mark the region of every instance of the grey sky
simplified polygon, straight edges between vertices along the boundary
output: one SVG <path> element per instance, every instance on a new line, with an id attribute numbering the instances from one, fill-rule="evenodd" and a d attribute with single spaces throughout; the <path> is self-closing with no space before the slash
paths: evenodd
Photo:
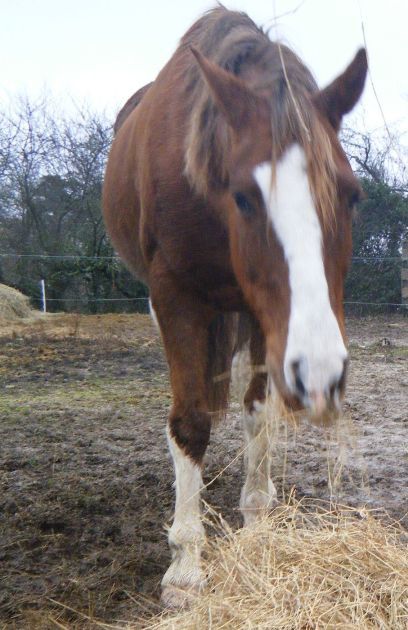
<path id="1" fill-rule="evenodd" d="M 206 9 L 215 4 L 208 0 L 0 0 L 1 13 L 0 32 L 0 49 L 2 61 L 0 96 L 3 100 L 19 92 L 34 97 L 45 87 L 61 100 L 87 101 L 94 108 L 114 112 L 135 90 L 154 78 L 174 50 L 180 37 L 192 22 Z M 226 6 L 245 11 L 258 23 L 273 26 L 270 35 L 290 44 L 309 66 L 322 86 L 329 81 L 345 67 L 363 41 L 361 15 L 364 22 L 373 80 L 388 123 L 404 131 L 408 131 L 408 48 L 406 30 L 408 19 L 408 2 L 404 0 L 323 0 L 235 0 L 225 1 Z M 359 119 L 370 129 L 382 126 L 382 117 L 369 84 L 359 111 Z M 273 27 L 275 16 L 283 15 Z"/>

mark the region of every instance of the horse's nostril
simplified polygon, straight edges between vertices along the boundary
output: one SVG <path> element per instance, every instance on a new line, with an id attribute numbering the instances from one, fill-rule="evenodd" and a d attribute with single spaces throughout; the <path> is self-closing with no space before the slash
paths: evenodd
<path id="1" fill-rule="evenodd" d="M 347 373 L 348 363 L 348 359 L 344 359 L 343 364 L 343 369 L 339 379 L 335 380 L 329 387 L 330 400 L 338 405 L 339 403 L 339 396 L 343 395 L 346 384 Z"/>
<path id="2" fill-rule="evenodd" d="M 300 362 L 295 360 L 292 364 L 292 369 L 294 377 L 296 390 L 297 395 L 301 398 L 305 397 L 306 391 L 305 386 L 300 375 Z"/>
<path id="3" fill-rule="evenodd" d="M 330 400 L 335 400 L 336 396 L 338 400 L 339 394 L 343 394 L 345 389 L 346 380 L 348 367 L 348 359 L 343 360 L 343 369 L 339 379 L 331 383 L 330 388 L 329 387 Z"/>
<path id="4" fill-rule="evenodd" d="M 340 378 L 338 384 L 338 390 L 343 393 L 345 388 L 346 381 L 348 368 L 349 360 L 346 358 L 343 362 L 343 370 Z"/>

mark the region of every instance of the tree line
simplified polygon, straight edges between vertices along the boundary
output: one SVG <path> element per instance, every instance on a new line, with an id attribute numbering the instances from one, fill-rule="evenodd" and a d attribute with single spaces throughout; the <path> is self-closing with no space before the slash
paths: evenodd
<path id="1" fill-rule="evenodd" d="M 44 97 L 34 102 L 22 97 L 15 100 L 9 109 L 0 111 L 0 255 L 0 282 L 14 287 L 29 295 L 35 305 L 39 304 L 40 294 L 39 279 L 45 279 L 49 310 L 93 312 L 145 310 L 147 291 L 145 286 L 133 278 L 117 258 L 105 232 L 101 211 L 101 194 L 105 162 L 112 139 L 112 122 L 105 115 L 86 108 L 79 108 L 69 115 L 57 110 L 50 98 Z M 386 141 L 377 139 L 372 135 L 345 129 L 343 144 L 361 181 L 366 197 L 360 204 L 354 222 L 354 243 L 353 256 L 357 259 L 352 265 L 346 284 L 346 301 L 400 304 L 401 300 L 401 245 L 407 235 L 408 213 L 408 181 L 406 167 L 403 160 L 404 148 L 396 138 L 387 137 Z M 30 258 L 34 253 L 44 258 Z"/>
<path id="2" fill-rule="evenodd" d="M 112 139 L 112 125 L 105 115 L 83 108 L 68 116 L 54 109 L 51 100 L 44 98 L 34 103 L 26 99 L 15 100 L 11 112 L 0 112 L 0 252 L 4 254 L 20 254 L 18 258 L 3 256 L 0 260 L 0 281 L 13 286 L 31 297 L 37 306 L 40 298 L 39 279 L 45 279 L 49 310 L 78 310 L 89 312 L 133 309 L 133 304 L 125 299 L 147 296 L 146 288 L 134 279 L 117 259 L 105 231 L 101 211 L 101 194 L 105 162 Z M 29 258 L 30 254 L 41 254 L 44 258 Z M 125 301 L 102 302 L 109 299 Z"/>
<path id="3" fill-rule="evenodd" d="M 369 306 L 359 310 L 377 312 L 376 304 L 401 304 L 402 299 L 401 292 L 402 247 L 408 236 L 408 148 L 400 140 L 399 136 L 386 129 L 383 136 L 346 129 L 343 133 L 343 145 L 355 171 L 359 177 L 365 196 L 356 209 L 353 228 L 353 262 L 347 277 L 345 289 L 345 300 L 352 302 L 365 302 Z M 389 310 L 397 310 L 391 306 Z"/>

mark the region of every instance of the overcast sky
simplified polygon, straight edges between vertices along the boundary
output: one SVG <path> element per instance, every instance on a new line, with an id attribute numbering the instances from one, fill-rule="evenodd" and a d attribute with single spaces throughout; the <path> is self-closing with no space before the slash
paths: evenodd
<path id="1" fill-rule="evenodd" d="M 1 60 L 0 97 L 3 101 L 19 93 L 35 98 L 44 88 L 68 106 L 71 101 L 86 102 L 96 109 L 114 113 L 136 89 L 153 79 L 174 50 L 179 39 L 192 22 L 205 10 L 213 6 L 214 2 L 202 0 L 0 0 L 1 13 L 0 28 L 0 46 Z M 270 36 L 289 44 L 310 67 L 320 85 L 324 85 L 342 71 L 363 42 L 362 19 L 364 24 L 373 81 L 388 124 L 395 125 L 402 131 L 408 131 L 408 46 L 407 42 L 408 0 L 303 0 L 232 0 L 225 3 L 228 7 L 245 11 L 259 24 L 272 26 Z M 369 83 L 357 117 L 370 129 L 382 126 L 382 117 Z M 275 25 L 274 16 L 281 16 Z"/>

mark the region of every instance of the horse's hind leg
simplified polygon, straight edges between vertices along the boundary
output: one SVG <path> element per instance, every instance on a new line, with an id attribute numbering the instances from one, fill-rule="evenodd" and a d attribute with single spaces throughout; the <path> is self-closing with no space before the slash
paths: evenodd
<path id="1" fill-rule="evenodd" d="M 277 495 L 275 487 L 270 477 L 270 435 L 268 429 L 268 421 L 266 409 L 267 376 L 263 368 L 257 370 L 260 366 L 264 366 L 265 360 L 265 348 L 263 335 L 254 323 L 250 344 L 251 361 L 254 371 L 252 378 L 244 398 L 244 413 L 243 420 L 245 444 L 245 456 L 246 480 L 241 492 L 240 507 L 244 520 L 244 525 L 249 525 L 267 513 L 277 503 Z"/>
<path id="2" fill-rule="evenodd" d="M 167 304 L 162 292 L 157 299 L 152 291 L 152 300 L 162 334 L 170 369 L 170 376 L 173 395 L 173 405 L 170 413 L 167 430 L 169 448 L 174 462 L 176 498 L 174 521 L 170 529 L 168 538 L 172 556 L 171 563 L 162 580 L 162 602 L 169 607 L 181 607 L 187 603 L 191 592 L 198 592 L 204 583 L 204 578 L 200 565 L 201 548 L 205 535 L 200 513 L 200 491 L 202 487 L 201 467 L 206 448 L 210 437 L 211 421 L 208 411 L 206 384 L 206 366 L 208 346 L 208 326 L 210 321 L 205 309 L 183 295 Z"/>

